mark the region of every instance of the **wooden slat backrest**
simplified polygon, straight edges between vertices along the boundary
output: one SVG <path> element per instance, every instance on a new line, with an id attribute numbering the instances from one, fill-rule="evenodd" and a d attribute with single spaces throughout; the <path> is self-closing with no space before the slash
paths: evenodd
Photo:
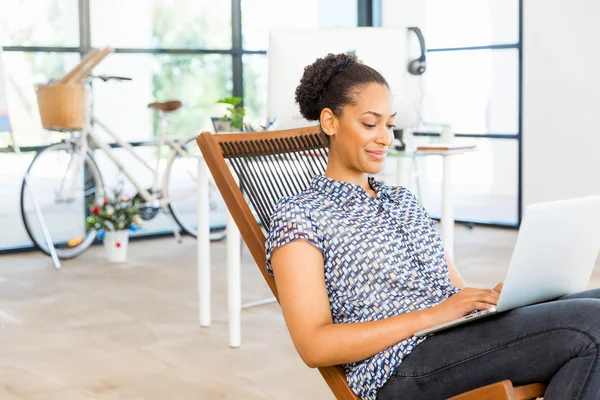
<path id="1" fill-rule="evenodd" d="M 265 271 L 266 255 L 264 246 L 271 215 L 277 202 L 281 197 L 295 194 L 307 188 L 313 175 L 324 173 L 327 159 L 327 142 L 319 127 L 311 127 L 279 131 L 223 134 L 202 133 L 197 140 L 200 150 L 220 192 L 236 224 L 258 267 L 277 300 L 279 300 L 274 278 Z M 338 400 L 359 400 L 347 385 L 345 374 L 341 366 L 318 368 L 330 388 Z M 248 197 L 263 227 L 261 228 L 244 195 Z M 243 195 L 229 166 L 231 166 L 236 174 L 244 191 Z"/>

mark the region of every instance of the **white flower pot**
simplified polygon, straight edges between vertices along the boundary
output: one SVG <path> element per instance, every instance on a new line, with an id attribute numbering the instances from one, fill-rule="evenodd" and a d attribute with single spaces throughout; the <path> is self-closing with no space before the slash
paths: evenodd
<path id="1" fill-rule="evenodd" d="M 232 128 L 231 125 L 231 119 L 225 119 L 223 120 L 217 117 L 212 117 L 213 126 L 215 130 L 215 133 L 224 133 L 237 132 L 241 132 L 242 130 L 238 128 Z"/>
<path id="2" fill-rule="evenodd" d="M 127 250 L 128 244 L 129 230 L 122 230 L 118 231 L 107 231 L 105 235 L 103 243 L 104 243 L 105 251 L 109 262 L 116 263 L 121 263 L 126 262 L 127 258 Z"/>

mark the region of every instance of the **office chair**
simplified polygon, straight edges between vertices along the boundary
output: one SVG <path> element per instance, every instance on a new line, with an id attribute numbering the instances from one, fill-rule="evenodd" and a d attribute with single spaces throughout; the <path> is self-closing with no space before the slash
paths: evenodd
<path id="1" fill-rule="evenodd" d="M 274 295 L 278 299 L 277 291 L 274 278 L 265 271 L 266 260 L 265 241 L 271 215 L 277 202 L 281 197 L 294 195 L 308 187 L 313 176 L 324 173 L 326 167 L 328 151 L 326 139 L 319 126 L 279 131 L 223 134 L 202 133 L 197 139 L 201 152 L 219 190 L 247 246 L 259 269 Z M 510 381 L 502 381 L 455 396 L 451 400 L 483 400 L 488 399 L 523 400 L 542 396 L 545 388 L 540 383 L 515 388 Z M 349 389 L 343 366 L 319 367 L 320 372 L 337 400 L 361 400 Z M 243 195 L 232 173 L 235 173 L 244 189 Z M 262 229 L 257 221 L 261 221 Z"/>

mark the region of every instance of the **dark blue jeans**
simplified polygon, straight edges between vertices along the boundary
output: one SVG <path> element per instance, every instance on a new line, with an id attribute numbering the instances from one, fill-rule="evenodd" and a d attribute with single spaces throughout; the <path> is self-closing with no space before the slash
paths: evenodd
<path id="1" fill-rule="evenodd" d="M 444 399 L 489 384 L 508 379 L 516 386 L 539 382 L 548 385 L 544 400 L 583 400 L 600 399 L 600 288 L 563 297 L 556 300 L 513 310 L 434 334 L 416 347 L 404 360 L 380 391 L 378 398 L 382 400 L 391 399 Z"/>

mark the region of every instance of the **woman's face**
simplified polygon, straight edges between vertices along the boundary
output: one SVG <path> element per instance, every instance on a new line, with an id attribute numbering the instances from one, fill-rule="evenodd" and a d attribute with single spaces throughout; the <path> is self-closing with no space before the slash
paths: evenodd
<path id="1" fill-rule="evenodd" d="M 332 116 L 333 129 L 334 133 L 331 143 L 330 151 L 335 151 L 337 160 L 343 163 L 345 168 L 358 172 L 370 174 L 377 174 L 382 170 L 386 155 L 393 141 L 394 118 L 396 114 L 393 110 L 391 94 L 387 86 L 377 83 L 373 83 L 360 88 L 358 93 L 355 97 L 355 105 L 344 105 L 341 117 Z"/>

